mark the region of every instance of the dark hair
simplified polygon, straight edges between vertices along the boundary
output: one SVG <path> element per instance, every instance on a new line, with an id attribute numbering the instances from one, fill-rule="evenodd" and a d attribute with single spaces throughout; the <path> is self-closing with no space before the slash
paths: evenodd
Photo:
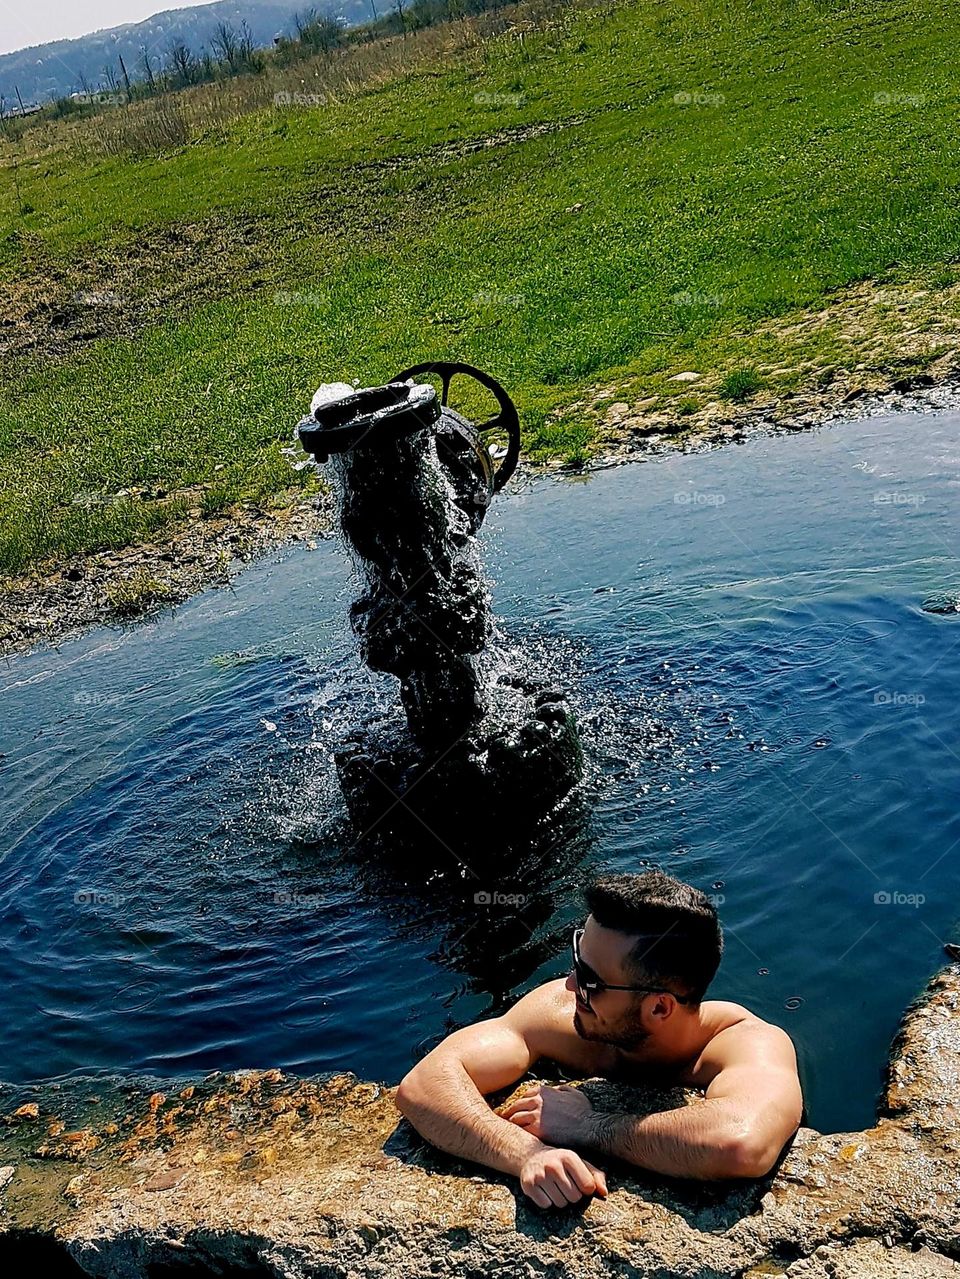
<path id="1" fill-rule="evenodd" d="M 584 895 L 590 914 L 603 927 L 637 937 L 637 942 L 629 954 L 627 964 L 631 978 L 639 984 L 646 980 L 659 982 L 699 1004 L 717 970 L 723 951 L 722 935 L 715 907 L 703 892 L 658 870 L 638 874 L 610 874 L 600 876 L 586 887 Z"/>

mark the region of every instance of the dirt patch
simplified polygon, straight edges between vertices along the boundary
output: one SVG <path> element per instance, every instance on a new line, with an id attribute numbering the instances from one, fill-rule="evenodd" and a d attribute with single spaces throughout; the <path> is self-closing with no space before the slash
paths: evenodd
<path id="1" fill-rule="evenodd" d="M 146 325 L 170 317 L 192 300 L 213 301 L 232 293 L 238 272 L 245 277 L 245 288 L 258 288 L 257 270 L 262 261 L 258 247 L 267 237 L 255 219 L 215 219 L 139 232 L 135 238 L 65 260 L 49 257 L 42 245 L 28 244 L 24 274 L 13 280 L 0 280 L 0 357 L 8 362 L 26 357 L 57 360 L 75 354 L 84 344 L 104 338 L 133 337 Z M 231 262 L 230 270 L 223 270 L 223 262 Z"/>
<path id="2" fill-rule="evenodd" d="M 0 279 L 0 358 L 9 361 L 24 358 L 62 359 L 76 353 L 84 345 L 103 338 L 134 337 L 146 326 L 175 316 L 193 303 L 209 303 L 236 295 L 238 279 L 247 293 L 284 284 L 276 272 L 276 244 L 296 242 L 308 232 L 337 240 L 348 233 L 355 238 L 382 230 L 378 202 L 370 199 L 370 175 L 427 169 L 490 149 L 512 145 L 582 125 L 588 114 L 561 120 L 507 128 L 480 137 L 426 147 L 413 154 L 358 163 L 332 187 L 322 185 L 284 196 L 284 207 L 270 216 L 221 216 L 138 231 L 111 243 L 99 243 L 64 260 L 48 253 L 40 237 L 21 237 L 25 265 L 17 278 Z M 318 181 L 330 175 L 325 167 Z"/>
<path id="3" fill-rule="evenodd" d="M 282 546 L 299 543 L 311 548 L 332 530 L 330 497 L 322 495 L 284 509 L 266 511 L 248 503 L 221 517 L 193 520 L 173 533 L 169 540 L 77 557 L 18 578 L 0 578 L 0 654 L 9 657 L 44 644 L 56 644 L 93 627 L 125 623 L 179 603 L 210 586 L 228 586 L 234 576 L 254 559 Z"/>

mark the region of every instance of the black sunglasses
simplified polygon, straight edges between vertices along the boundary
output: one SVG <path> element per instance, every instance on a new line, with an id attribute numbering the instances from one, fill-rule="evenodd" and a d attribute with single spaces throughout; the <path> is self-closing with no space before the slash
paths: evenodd
<path id="1" fill-rule="evenodd" d="M 666 988 L 641 985 L 617 985 L 604 982 L 582 959 L 580 953 L 580 941 L 585 931 L 582 927 L 573 932 L 572 945 L 573 968 L 578 998 L 587 1008 L 592 1010 L 591 995 L 606 990 L 615 990 L 639 993 L 669 993 L 680 1003 L 685 1004 L 690 1002 L 690 996 L 682 996 Z"/>

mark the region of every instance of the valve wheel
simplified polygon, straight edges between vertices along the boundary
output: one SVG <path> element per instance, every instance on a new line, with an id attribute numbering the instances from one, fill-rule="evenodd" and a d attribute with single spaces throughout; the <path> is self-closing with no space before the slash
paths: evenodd
<path id="1" fill-rule="evenodd" d="M 515 470 L 519 460 L 521 442 L 519 414 L 510 396 L 499 382 L 488 374 L 466 363 L 438 361 L 421 363 L 404 370 L 393 377 L 391 382 L 402 382 L 426 374 L 432 374 L 440 379 L 442 388 L 441 405 L 447 407 L 451 380 L 458 375 L 465 375 L 475 380 L 494 395 L 500 410 L 496 416 L 473 427 L 482 436 L 489 433 L 498 432 L 507 435 L 507 450 L 494 474 L 494 492 L 500 492 Z"/>

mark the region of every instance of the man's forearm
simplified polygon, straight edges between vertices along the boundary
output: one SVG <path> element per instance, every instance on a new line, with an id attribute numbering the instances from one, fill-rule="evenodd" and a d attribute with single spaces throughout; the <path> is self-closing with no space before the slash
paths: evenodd
<path id="1" fill-rule="evenodd" d="M 624 1114 L 593 1113 L 585 1139 L 592 1148 L 648 1170 L 671 1176 L 706 1180 L 764 1175 L 779 1152 L 769 1152 L 718 1102 L 707 1100 L 674 1110 L 655 1113 L 641 1118 Z"/>
<path id="2" fill-rule="evenodd" d="M 490 1107 L 462 1066 L 447 1064 L 411 1085 L 405 1081 L 397 1095 L 397 1105 L 408 1120 L 426 1140 L 443 1151 L 506 1173 L 518 1175 L 525 1159 L 546 1146 L 538 1138 L 497 1115 Z"/>

